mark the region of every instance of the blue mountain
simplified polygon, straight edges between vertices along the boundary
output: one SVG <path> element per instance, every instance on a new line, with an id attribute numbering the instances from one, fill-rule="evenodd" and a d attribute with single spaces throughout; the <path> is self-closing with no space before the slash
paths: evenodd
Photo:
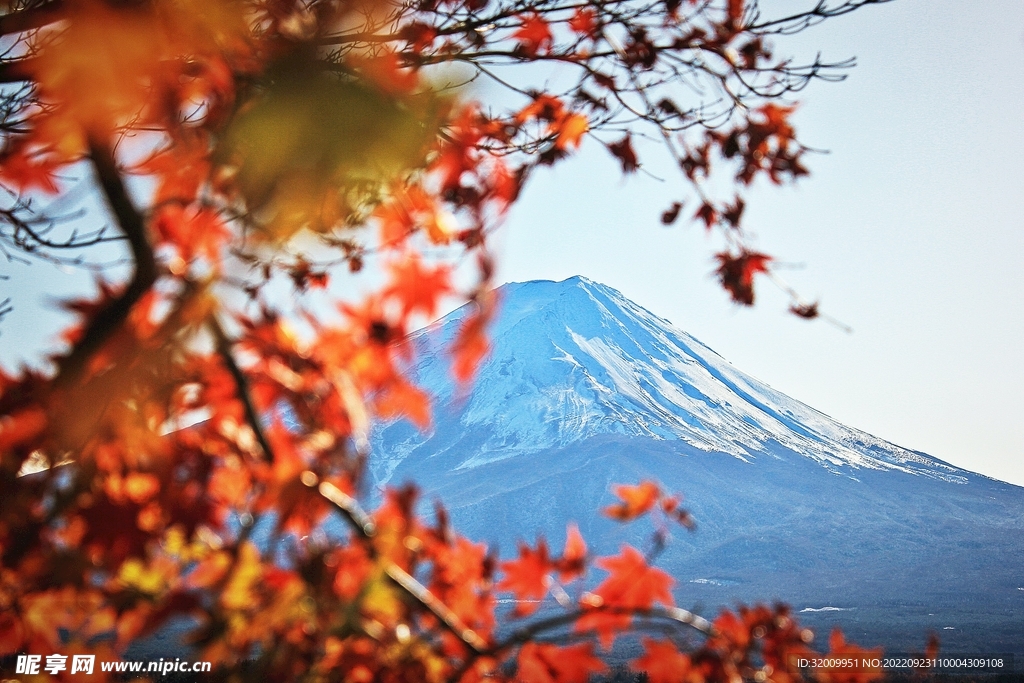
<path id="1" fill-rule="evenodd" d="M 853 429 L 741 372 L 702 343 L 607 287 L 577 276 L 561 282 L 540 281 L 506 285 L 499 290 L 502 311 L 491 330 L 493 348 L 469 392 L 452 383 L 447 347 L 468 309 L 460 309 L 413 336 L 420 353 L 411 375 L 435 397 L 435 421 L 426 433 L 402 421 L 377 426 L 372 434 L 370 468 L 374 489 L 414 481 L 427 496 L 444 501 L 459 531 L 512 553 L 518 540 L 544 535 L 555 547 L 563 540 L 567 521 L 576 520 L 595 552 L 615 552 L 624 541 L 643 547 L 653 530 L 647 521 L 621 525 L 596 513 L 612 501 L 611 485 L 653 479 L 682 494 L 698 525 L 695 532 L 676 531 L 657 562 L 674 576 L 676 601 L 709 615 L 738 601 L 785 601 L 823 638 L 836 623 L 855 641 L 903 652 L 921 649 L 929 631 L 938 633 L 945 653 L 1024 653 L 1024 488 L 997 481 Z"/>

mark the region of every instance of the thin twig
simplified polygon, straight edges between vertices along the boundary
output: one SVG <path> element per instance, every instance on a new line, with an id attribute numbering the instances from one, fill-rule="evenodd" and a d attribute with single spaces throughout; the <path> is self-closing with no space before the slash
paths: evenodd
<path id="1" fill-rule="evenodd" d="M 384 571 L 390 580 L 435 617 L 473 653 L 474 657 L 481 655 L 488 649 L 488 644 L 483 638 L 470 628 L 450 609 L 420 582 L 392 561 L 384 559 Z M 340 511 L 355 532 L 362 538 L 368 540 L 376 535 L 376 527 L 372 520 L 355 499 L 328 482 L 316 483 L 312 481 L 308 485 L 315 486 L 322 497 Z"/>
<path id="2" fill-rule="evenodd" d="M 267 439 L 252 399 L 248 381 L 235 359 L 231 347 L 232 343 L 225 333 L 215 315 L 211 315 L 209 324 L 215 338 L 218 353 L 231 374 L 236 386 L 237 397 L 243 405 L 247 423 L 253 431 L 256 439 L 267 461 L 273 464 L 274 458 L 273 451 Z"/>

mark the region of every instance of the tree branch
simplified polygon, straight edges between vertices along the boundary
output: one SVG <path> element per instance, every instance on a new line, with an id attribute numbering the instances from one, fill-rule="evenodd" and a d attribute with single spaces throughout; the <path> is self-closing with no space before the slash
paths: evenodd
<path id="1" fill-rule="evenodd" d="M 4 36 L 24 32 L 42 27 L 58 21 L 64 17 L 65 6 L 63 0 L 50 0 L 45 3 L 29 9 L 19 10 L 0 16 L 0 35 Z"/>
<path id="2" fill-rule="evenodd" d="M 389 579 L 442 623 L 447 630 L 454 635 L 476 656 L 483 654 L 488 648 L 486 641 L 470 628 L 450 609 L 420 582 L 392 561 L 384 559 L 384 570 Z M 355 499 L 328 482 L 322 482 L 316 487 L 321 496 L 341 512 L 355 532 L 362 538 L 368 540 L 376 535 L 376 526 Z"/>
<path id="3" fill-rule="evenodd" d="M 231 348 L 231 343 L 219 322 L 214 315 L 210 315 L 210 326 L 214 334 L 218 353 L 227 367 L 235 382 L 237 395 L 243 406 L 247 422 L 252 430 L 266 460 L 272 463 L 274 459 L 273 451 L 266 436 L 252 400 L 247 379 L 235 360 Z"/>
<path id="4" fill-rule="evenodd" d="M 99 349 L 124 323 L 133 307 L 150 288 L 157 278 L 157 267 L 152 248 L 147 238 L 143 218 L 130 199 L 112 152 L 105 142 L 92 138 L 90 142 L 90 154 L 101 190 L 109 208 L 129 244 L 135 268 L 132 278 L 121 296 L 113 301 L 90 320 L 81 338 L 69 354 L 58 361 L 58 374 L 54 383 L 56 387 L 64 387 L 76 380 L 88 361 Z"/>

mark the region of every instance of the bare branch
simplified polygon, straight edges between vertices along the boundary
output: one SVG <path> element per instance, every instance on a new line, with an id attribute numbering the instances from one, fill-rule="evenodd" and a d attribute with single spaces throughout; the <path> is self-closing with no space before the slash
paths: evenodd
<path id="1" fill-rule="evenodd" d="M 236 386 L 237 398 L 242 402 L 247 422 L 254 433 L 256 439 L 267 461 L 272 463 L 274 459 L 274 453 L 267 439 L 252 399 L 247 378 L 235 360 L 231 347 L 231 342 L 216 317 L 211 314 L 209 325 L 214 334 L 218 353 L 231 374 Z"/>
<path id="2" fill-rule="evenodd" d="M 55 381 L 55 387 L 65 386 L 76 380 L 89 359 L 124 323 L 133 307 L 150 288 L 157 279 L 157 266 L 153 252 L 146 235 L 143 218 L 130 199 L 112 153 L 106 144 L 96 139 L 90 139 L 90 154 L 101 189 L 109 207 L 130 246 L 135 269 L 133 276 L 123 293 L 95 316 L 88 324 L 80 340 L 69 354 L 58 361 L 58 375 Z"/>
<path id="3" fill-rule="evenodd" d="M 0 35 L 5 36 L 37 29 L 56 22 L 63 18 L 65 7 L 63 0 L 48 0 L 47 2 L 31 8 L 13 11 L 0 17 Z"/>

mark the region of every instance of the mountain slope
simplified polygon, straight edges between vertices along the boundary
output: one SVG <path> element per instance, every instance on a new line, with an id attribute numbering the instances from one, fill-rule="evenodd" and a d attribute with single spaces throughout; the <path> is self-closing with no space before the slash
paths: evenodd
<path id="1" fill-rule="evenodd" d="M 371 470 L 376 487 L 414 480 L 429 496 L 443 499 L 460 530 L 511 551 L 516 540 L 540 533 L 559 544 L 568 520 L 576 520 L 597 552 L 614 552 L 622 541 L 643 545 L 651 526 L 616 524 L 594 513 L 610 501 L 610 484 L 652 478 L 683 494 L 699 525 L 696 534 L 678 533 L 658 561 L 676 577 L 678 602 L 712 607 L 737 600 L 782 599 L 805 611 L 803 619 L 824 627 L 838 619 L 855 638 L 899 648 L 920 647 L 927 629 L 937 630 L 947 644 L 969 651 L 1013 651 L 1024 639 L 1024 489 L 983 477 L 852 429 L 740 372 L 704 345 L 611 289 L 579 277 L 560 282 L 532 282 L 502 287 L 502 313 L 492 331 L 493 350 L 469 394 L 461 395 L 451 380 L 444 349 L 464 312 L 457 311 L 416 336 L 420 359 L 412 374 L 437 397 L 435 427 L 423 435 L 403 421 L 377 427 L 372 439 Z"/>
<path id="2" fill-rule="evenodd" d="M 435 454 L 454 448 L 466 456 L 457 467 L 470 468 L 491 461 L 577 442 L 603 433 L 681 441 L 702 451 L 727 453 L 745 459 L 763 454 L 773 446 L 808 457 L 828 468 L 901 470 L 963 483 L 967 474 L 938 460 L 893 445 L 843 425 L 740 372 L 706 346 L 608 288 L 577 276 L 563 282 L 533 282 L 502 287 L 503 311 L 493 332 L 494 348 L 466 401 L 459 401 L 441 348 L 459 322 L 459 311 L 416 337 L 422 359 L 414 374 L 437 397 L 441 408 L 433 435 L 425 440 L 410 434 L 398 435 L 405 427 L 397 424 L 381 431 L 374 450 L 377 481 L 383 483 L 410 450 L 429 443 Z"/>

